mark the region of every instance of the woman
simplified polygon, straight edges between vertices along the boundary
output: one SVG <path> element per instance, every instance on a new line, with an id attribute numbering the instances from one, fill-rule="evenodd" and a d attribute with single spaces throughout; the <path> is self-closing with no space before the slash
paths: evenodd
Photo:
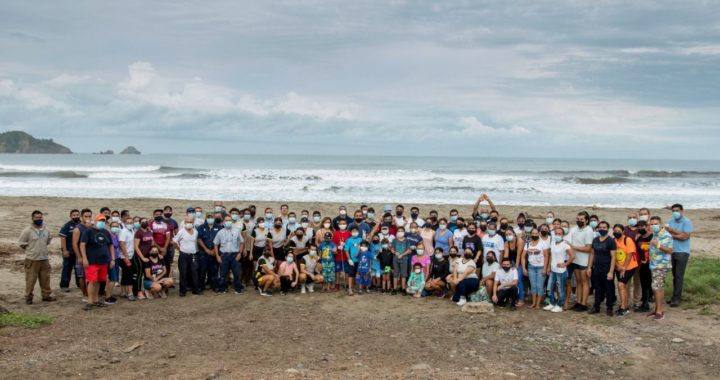
<path id="1" fill-rule="evenodd" d="M 148 218 L 142 218 L 139 220 L 140 225 L 135 233 L 134 240 L 134 247 L 135 255 L 133 259 L 134 271 L 135 276 L 133 286 L 133 292 L 136 296 L 137 299 L 141 300 L 146 298 L 145 294 L 143 290 L 144 285 L 143 281 L 144 275 L 144 264 L 148 262 L 148 257 L 150 250 L 154 244 L 153 233 L 149 229 Z"/>
<path id="2" fill-rule="evenodd" d="M 269 237 L 272 243 L 272 248 L 274 259 L 279 262 L 284 261 L 286 256 L 285 251 L 285 246 L 288 238 L 287 229 L 283 227 L 283 221 L 281 217 L 276 217 L 273 221 L 273 226 L 269 232 Z"/>
<path id="3" fill-rule="evenodd" d="M 425 294 L 434 293 L 440 298 L 445 297 L 447 284 L 446 283 L 446 278 L 449 273 L 449 266 L 448 261 L 443 254 L 442 250 L 436 249 L 430 270 L 429 270 L 425 287 Z"/>
<path id="4" fill-rule="evenodd" d="M 145 273 L 144 286 L 145 290 L 150 292 L 153 298 L 167 298 L 166 291 L 173 283 L 172 279 L 167 277 L 167 273 L 164 262 L 159 257 L 160 249 L 156 244 L 150 249 L 149 254 L 148 261 L 143 263 L 144 275 Z"/>
<path id="5" fill-rule="evenodd" d="M 565 239 L 565 232 L 563 228 L 559 227 L 554 230 L 553 241 L 550 248 L 550 257 L 548 291 L 549 291 L 550 303 L 542 309 L 558 313 L 567 308 L 565 300 L 568 294 L 566 290 L 566 283 L 569 272 L 567 268 L 571 265 L 574 259 L 574 254 L 569 244 Z M 555 288 L 556 284 L 558 297 L 555 296 Z"/>
<path id="6" fill-rule="evenodd" d="M 330 233 L 332 237 L 334 231 L 332 228 L 332 219 L 328 217 L 324 217 L 317 227 L 317 231 L 315 235 L 315 244 L 319 247 L 323 243 L 326 233 Z"/>
<path id="7" fill-rule="evenodd" d="M 435 235 L 434 242 L 434 248 L 441 248 L 445 254 L 446 253 L 449 252 L 449 248 L 454 245 L 453 237 L 453 233 L 447 228 L 447 218 L 440 218 L 437 231 Z"/>
<path id="8" fill-rule="evenodd" d="M 613 234 L 616 244 L 616 268 L 618 283 L 618 290 L 620 297 L 620 306 L 617 312 L 617 316 L 626 316 L 630 313 L 629 308 L 629 291 L 628 282 L 633 276 L 638 267 L 636 244 L 633 239 L 625 235 L 625 227 L 621 224 L 615 224 L 613 227 Z"/>
<path id="9" fill-rule="evenodd" d="M 288 243 L 288 247 L 292 249 L 292 253 L 293 252 L 298 263 L 302 263 L 302 258 L 307 254 L 308 250 L 308 246 L 310 243 L 310 238 L 306 234 L 306 230 L 302 227 L 298 227 L 290 238 Z"/>
<path id="10" fill-rule="evenodd" d="M 274 269 L 275 265 L 275 261 L 272 255 L 272 250 L 270 246 L 266 247 L 258 261 L 256 270 L 255 277 L 260 295 L 265 296 L 272 296 L 272 289 L 280 287 L 280 277 L 276 274 Z"/>
<path id="11" fill-rule="evenodd" d="M 492 295 L 493 291 L 494 283 L 495 276 L 497 271 L 500 270 L 500 264 L 498 263 L 494 252 L 490 251 L 486 258 L 487 264 L 482 267 L 480 285 L 485 287 L 486 294 Z"/>
<path id="12" fill-rule="evenodd" d="M 530 288 L 532 299 L 531 309 L 540 309 L 540 305 L 544 297 L 544 281 L 547 274 L 547 266 L 549 262 L 548 258 L 549 254 L 549 247 L 541 238 L 537 229 L 533 229 L 530 234 L 531 240 L 527 242 L 524 250 L 525 254 L 522 260 L 522 264 L 523 272 L 529 277 L 530 283 Z M 549 235 L 549 231 L 545 232 Z"/>
<path id="13" fill-rule="evenodd" d="M 254 269 L 257 265 L 258 260 L 262 257 L 265 250 L 267 246 L 268 236 L 268 230 L 267 230 L 264 217 L 259 217 L 256 221 L 255 227 L 250 234 L 251 240 L 252 252 L 251 259 L 253 263 L 253 267 Z"/>
<path id="14" fill-rule="evenodd" d="M 503 258 L 509 258 L 512 264 L 518 271 L 518 297 L 519 301 L 517 306 L 523 306 L 525 294 L 524 287 L 524 282 L 522 268 L 522 259 L 524 252 L 524 247 L 525 243 L 522 237 L 516 234 L 515 230 L 508 228 L 505 233 L 505 244 Z M 523 215 L 523 229 L 524 227 L 525 220 Z M 492 294 L 492 290 L 491 292 L 488 294 Z"/>
<path id="15" fill-rule="evenodd" d="M 472 260 L 473 254 L 472 250 L 468 248 L 464 251 L 463 256 L 457 264 L 456 264 L 453 276 L 453 283 L 455 286 L 455 291 L 452 300 L 459 306 L 465 305 L 468 296 L 479 289 L 479 279 L 476 270 L 476 264 L 474 260 Z"/>
<path id="16" fill-rule="evenodd" d="M 301 294 L 305 294 L 306 290 L 313 294 L 315 284 L 322 284 L 324 280 L 322 273 L 322 265 L 319 260 L 316 247 L 312 244 L 308 246 L 308 254 L 304 256 L 300 264 L 299 275 L 299 282 L 301 285 Z"/>
<path id="17" fill-rule="evenodd" d="M 547 248 L 548 246 L 548 250 L 552 242 L 551 232 L 551 228 L 549 224 L 543 224 L 538 227 L 538 229 L 540 233 L 540 241 L 544 243 Z"/>
<path id="18" fill-rule="evenodd" d="M 297 286 L 299 279 L 299 271 L 297 265 L 294 261 L 294 257 L 295 255 L 291 252 L 289 252 L 286 257 L 284 261 L 280 263 L 279 269 L 278 273 L 280 277 L 281 294 L 284 295 L 290 290 Z"/>
<path id="19" fill-rule="evenodd" d="M 587 273 L 590 278 L 594 292 L 594 306 L 588 313 L 593 314 L 600 313 L 600 307 L 603 301 L 606 301 L 606 316 L 613 317 L 613 307 L 615 300 L 615 288 L 614 281 L 616 258 L 616 246 L 615 239 L 608 236 L 609 230 L 609 224 L 605 221 L 598 222 L 596 232 L 599 235 L 593 241 L 588 263 Z"/>
<path id="20" fill-rule="evenodd" d="M 448 270 L 449 274 L 446 278 L 446 282 L 448 286 L 450 293 L 455 293 L 455 286 L 454 281 L 456 278 L 454 274 L 455 272 L 455 268 L 457 264 L 460 260 L 459 255 L 459 251 L 458 247 L 450 247 L 448 258 Z M 436 253 L 438 250 L 442 253 L 442 249 L 436 249 Z"/>
<path id="21" fill-rule="evenodd" d="M 435 250 L 434 246 L 435 232 L 432 223 L 428 221 L 423 226 L 420 233 L 421 239 L 422 237 L 424 247 L 428 250 L 434 252 Z M 445 256 L 448 252 L 443 252 Z"/>

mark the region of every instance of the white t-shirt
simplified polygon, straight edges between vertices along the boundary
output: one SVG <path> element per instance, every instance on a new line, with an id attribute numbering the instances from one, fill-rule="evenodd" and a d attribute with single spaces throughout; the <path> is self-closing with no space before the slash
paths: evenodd
<path id="1" fill-rule="evenodd" d="M 126 227 L 121 230 L 118 236 L 118 240 L 124 243 L 126 250 L 128 254 L 128 259 L 132 259 L 134 256 L 134 240 L 135 230 Z M 123 256 L 122 252 L 120 249 L 119 256 L 124 258 L 124 254 Z"/>
<path id="2" fill-rule="evenodd" d="M 463 240 L 465 236 L 469 236 L 468 235 L 467 229 L 463 228 L 462 230 L 458 229 L 456 229 L 453 233 L 453 237 L 454 245 L 457 247 L 462 247 Z"/>
<path id="3" fill-rule="evenodd" d="M 495 262 L 491 264 L 487 264 L 482 267 L 482 277 L 484 278 L 491 274 L 500 270 L 500 265 L 496 262 Z"/>
<path id="4" fill-rule="evenodd" d="M 586 226 L 582 229 L 580 229 L 576 226 L 571 229 L 570 234 L 571 244 L 574 246 L 582 246 L 591 245 L 594 239 L 594 232 L 590 226 Z M 574 263 L 581 266 L 587 266 L 589 259 L 589 252 L 581 252 L 574 249 L 575 258 Z"/>
<path id="5" fill-rule="evenodd" d="M 458 276 L 462 275 L 468 268 L 472 268 L 473 269 L 472 273 L 466 276 L 465 278 L 477 278 L 477 275 L 475 271 L 476 267 L 476 265 L 475 261 L 471 259 L 465 263 L 464 264 L 462 259 L 459 259 L 456 264 L 456 265 Z"/>
<path id="6" fill-rule="evenodd" d="M 513 267 L 506 273 L 504 269 L 500 268 L 496 271 L 495 280 L 499 285 L 509 284 L 514 281 L 518 280 L 518 274 L 517 270 Z"/>
<path id="7" fill-rule="evenodd" d="M 489 234 L 485 234 L 482 236 L 483 250 L 483 265 L 487 264 L 486 257 L 489 252 L 494 252 L 496 258 L 501 258 L 504 252 L 504 241 L 501 236 L 497 234 L 491 237 Z"/>
<path id="8" fill-rule="evenodd" d="M 193 254 L 197 253 L 197 242 L 198 234 L 197 230 L 193 228 L 193 229 L 189 231 L 185 228 L 181 228 L 177 234 L 173 237 L 173 241 L 179 244 L 180 252 L 188 254 Z"/>
<path id="9" fill-rule="evenodd" d="M 538 267 L 544 267 L 545 261 L 544 250 L 549 248 L 544 241 L 538 240 L 537 244 L 533 246 L 532 241 L 525 245 L 525 251 L 527 254 L 528 261 L 528 265 Z"/>
<path id="10" fill-rule="evenodd" d="M 569 243 L 563 241 L 559 243 L 552 243 L 550 250 L 551 250 L 551 271 L 555 273 L 563 273 L 567 271 L 567 268 L 558 268 L 556 264 L 564 263 L 569 257 L 566 251 L 570 249 Z"/>
<path id="11" fill-rule="evenodd" d="M 406 220 L 404 216 L 400 216 L 402 217 L 394 217 L 394 222 L 397 227 L 404 227 L 407 222 L 407 218 Z"/>

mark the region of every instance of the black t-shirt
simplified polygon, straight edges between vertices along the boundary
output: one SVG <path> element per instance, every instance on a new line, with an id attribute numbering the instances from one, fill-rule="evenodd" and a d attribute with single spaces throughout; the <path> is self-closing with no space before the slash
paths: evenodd
<path id="1" fill-rule="evenodd" d="M 90 265 L 99 265 L 108 264 L 110 260 L 110 248 L 112 245 L 112 239 L 110 233 L 106 230 L 101 230 L 94 228 L 88 228 L 82 233 L 80 241 L 82 243 L 86 243 L 86 253 L 87 259 Z"/>
<path id="2" fill-rule="evenodd" d="M 593 239 L 592 248 L 594 252 L 594 257 L 593 266 L 610 266 L 612 258 L 611 252 L 617 249 L 615 240 L 609 236 L 603 241 L 600 240 L 600 237 Z"/>
<path id="3" fill-rule="evenodd" d="M 637 264 L 646 265 L 649 261 L 649 251 L 650 243 L 653 238 L 653 234 L 649 234 L 646 238 L 638 234 L 635 239 L 635 241 L 638 253 L 639 263 Z"/>
<path id="4" fill-rule="evenodd" d="M 144 270 L 149 268 L 151 273 L 151 274 L 156 276 L 158 275 L 165 270 L 164 262 L 158 259 L 157 262 L 153 262 L 151 258 L 148 262 L 143 262 L 143 272 Z"/>
<path id="5" fill-rule="evenodd" d="M 439 278 L 444 280 L 449 273 L 449 262 L 444 258 L 441 262 L 436 259 L 432 259 L 432 266 L 430 276 L 431 279 L 435 279 Z"/>
<path id="6" fill-rule="evenodd" d="M 269 259 L 263 256 L 258 259 L 257 266 L 257 272 L 264 275 L 264 274 L 268 274 L 267 273 L 263 268 L 264 265 L 269 265 Z"/>
<path id="7" fill-rule="evenodd" d="M 390 266 L 392 267 L 393 259 L 393 254 L 388 250 L 390 249 L 382 249 L 379 254 L 379 259 L 381 266 L 381 270 L 384 270 L 385 267 Z"/>
<path id="8" fill-rule="evenodd" d="M 483 246 L 482 239 L 476 234 L 472 236 L 466 236 L 463 238 L 462 249 L 470 248 L 472 250 L 473 254 L 477 254 L 478 250 L 482 249 Z"/>

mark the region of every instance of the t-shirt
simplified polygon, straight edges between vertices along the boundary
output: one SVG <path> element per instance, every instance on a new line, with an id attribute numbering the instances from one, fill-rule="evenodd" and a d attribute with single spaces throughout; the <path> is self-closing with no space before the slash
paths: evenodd
<path id="1" fill-rule="evenodd" d="M 359 237 L 351 237 L 345 242 L 344 251 L 348 254 L 350 259 L 354 262 L 357 261 L 358 254 L 360 247 L 360 243 L 362 242 L 362 238 L 358 236 Z"/>
<path id="2" fill-rule="evenodd" d="M 148 230 L 142 231 L 144 230 L 140 229 L 135 232 L 134 238 L 140 240 L 139 243 L 140 253 L 145 257 L 147 257 L 149 252 L 152 247 L 154 243 L 153 233 Z"/>
<path id="3" fill-rule="evenodd" d="M 436 230 L 434 246 L 436 250 L 438 248 L 442 249 L 443 253 L 448 254 L 450 245 L 449 241 L 453 238 L 453 234 L 449 229 L 444 230 Z"/>
<path id="4" fill-rule="evenodd" d="M 422 237 L 418 234 L 406 233 L 405 238 L 407 240 L 410 247 L 415 247 L 423 241 Z"/>
<path id="5" fill-rule="evenodd" d="M 483 245 L 481 237 L 476 234 L 472 236 L 467 235 L 463 237 L 463 241 L 461 246 L 463 250 L 467 248 L 472 249 L 473 255 L 477 255 L 477 252 L 481 249 Z"/>
<path id="6" fill-rule="evenodd" d="M 358 256 L 356 261 L 357 269 L 358 273 L 366 273 L 370 272 L 371 267 L 373 259 L 373 254 L 369 251 L 361 252 Z"/>
<path id="7" fill-rule="evenodd" d="M 476 265 L 475 261 L 471 259 L 466 262 L 463 262 L 463 259 L 459 259 L 456 264 L 456 267 L 458 275 L 459 276 L 466 272 L 468 268 L 472 268 L 472 272 L 465 277 L 466 278 L 477 278 L 476 269 Z"/>
<path id="8" fill-rule="evenodd" d="M 535 246 L 531 240 L 525 246 L 525 251 L 527 254 L 527 259 L 528 265 L 536 267 L 544 267 L 545 261 L 544 250 L 548 248 L 543 240 L 538 240 Z"/>
<path id="9" fill-rule="evenodd" d="M 155 263 L 151 258 L 148 262 L 143 262 L 142 266 L 144 271 L 149 268 L 150 272 L 153 276 L 157 276 L 165 270 L 165 266 L 163 261 L 158 259 Z M 147 279 L 153 281 L 151 280 L 153 279 L 149 278 Z"/>
<path id="10" fill-rule="evenodd" d="M 649 255 L 650 269 L 653 270 L 657 269 L 668 270 L 672 268 L 671 258 L 671 254 L 667 254 L 658 248 L 663 247 L 673 249 L 674 240 L 670 234 L 663 228 L 662 230 L 653 236 L 653 239 L 657 239 L 659 247 L 655 247 L 651 244 L 649 248 Z"/>
<path id="11" fill-rule="evenodd" d="M 630 257 L 630 260 L 625 268 L 626 270 L 630 270 L 638 267 L 637 256 L 637 251 L 636 246 L 632 238 L 623 235 L 620 239 L 616 239 L 616 265 L 619 266 L 625 265 L 627 258 Z"/>
<path id="12" fill-rule="evenodd" d="M 615 242 L 614 238 L 608 237 L 603 241 L 598 237 L 593 240 L 592 246 L 594 254 L 594 259 L 593 266 L 609 267 L 612 259 L 611 252 L 617 249 L 617 246 Z"/>
<path id="13" fill-rule="evenodd" d="M 500 270 L 500 265 L 496 262 L 491 263 L 493 264 L 487 264 L 483 266 L 482 271 L 482 276 L 483 278 L 488 276 L 493 273 L 498 272 L 496 271 Z"/>
<path id="14" fill-rule="evenodd" d="M 419 263 L 422 267 L 424 273 L 426 269 L 430 264 L 431 262 L 431 257 L 427 255 L 422 255 L 422 257 L 419 255 L 413 255 L 411 260 L 411 264 L 414 268 L 414 264 Z"/>
<path id="15" fill-rule="evenodd" d="M 275 228 L 271 228 L 268 233 L 270 234 L 268 236 L 272 242 L 272 248 L 281 248 L 286 239 L 287 239 L 288 233 L 287 229 L 283 228 L 276 230 Z"/>
<path id="16" fill-rule="evenodd" d="M 89 228 L 84 231 L 79 242 L 86 244 L 85 249 L 88 262 L 91 265 L 102 265 L 110 263 L 110 248 L 112 245 L 112 239 L 109 232 L 103 229 L 102 230 L 92 227 L 94 228 Z"/>
<path id="17" fill-rule="evenodd" d="M 501 285 L 509 285 L 514 281 L 518 281 L 518 273 L 516 268 L 512 267 L 507 273 L 503 268 L 497 269 L 494 281 Z"/>
<path id="18" fill-rule="evenodd" d="M 121 244 L 124 245 L 128 255 L 128 259 L 132 259 L 134 256 L 135 250 L 134 246 L 135 232 L 133 229 L 126 227 L 121 230 L 118 239 Z M 121 249 L 117 256 L 125 258 Z"/>
<path id="19" fill-rule="evenodd" d="M 571 229 L 570 233 L 571 237 L 571 244 L 574 246 L 584 246 L 592 244 L 594 239 L 594 232 L 590 226 L 586 226 L 582 229 L 580 229 L 576 226 Z M 581 252 L 577 250 L 574 250 L 575 257 L 574 264 L 587 267 L 589 259 L 589 252 Z"/>
<path id="20" fill-rule="evenodd" d="M 303 257 L 304 270 L 312 274 L 316 274 L 317 263 L 318 261 L 317 256 L 312 256 L 308 254 Z"/>
<path id="21" fill-rule="evenodd" d="M 668 222 L 668 226 L 679 232 L 693 233 L 694 228 L 692 222 L 687 217 L 683 216 L 680 220 L 676 220 L 673 218 Z M 673 239 L 673 251 L 675 252 L 690 253 L 690 239 L 688 238 L 687 240 L 683 240 Z"/>
<path id="22" fill-rule="evenodd" d="M 263 228 L 264 229 L 256 228 L 251 231 L 251 236 L 254 240 L 253 246 L 260 248 L 265 248 L 267 244 L 268 236 L 268 234 L 267 229 Z"/>
<path id="23" fill-rule="evenodd" d="M 650 243 L 653 238 L 652 233 L 645 237 L 638 234 L 635 239 L 636 247 L 638 251 L 638 256 L 640 264 L 647 264 L 649 261 L 649 255 Z"/>
<path id="24" fill-rule="evenodd" d="M 153 221 L 149 223 L 149 228 L 152 232 L 154 240 L 157 246 L 163 247 L 165 244 L 168 237 L 168 232 L 170 232 L 170 228 L 165 221 L 157 222 L 153 220 Z"/>
<path id="25" fill-rule="evenodd" d="M 71 220 L 64 224 L 61 228 L 59 232 L 59 236 L 65 238 L 66 248 L 69 255 L 75 255 L 75 254 L 72 242 L 73 231 L 76 229 L 79 224 L 74 222 Z"/>
<path id="26" fill-rule="evenodd" d="M 197 230 L 193 229 L 189 231 L 184 228 L 173 237 L 173 241 L 179 244 L 180 252 L 188 254 L 193 254 L 197 253 L 197 244 L 198 234 Z"/>
<path id="27" fill-rule="evenodd" d="M 347 261 L 348 259 L 347 252 L 344 251 L 345 246 L 345 242 L 349 239 L 351 235 L 350 231 L 347 230 L 343 231 L 336 231 L 333 233 L 332 242 L 337 246 L 337 252 L 335 256 L 335 261 L 338 262 Z"/>
<path id="28" fill-rule="evenodd" d="M 390 245 L 394 250 L 395 251 L 395 255 L 400 255 L 404 253 L 409 248 L 409 244 L 407 240 L 405 240 L 395 239 Z"/>
<path id="29" fill-rule="evenodd" d="M 318 251 L 320 255 L 321 260 L 325 263 L 324 266 L 327 265 L 335 260 L 335 255 L 336 245 L 331 242 L 322 242 L 318 247 Z"/>
<path id="30" fill-rule="evenodd" d="M 257 266 L 256 270 L 262 274 L 267 274 L 273 271 L 274 269 L 274 265 L 275 261 L 273 257 L 265 257 L 263 256 L 258 259 Z M 270 271 L 270 272 L 265 271 L 262 267 L 266 265 L 267 266 Z"/>
<path id="31" fill-rule="evenodd" d="M 565 241 L 561 241 L 560 243 L 553 242 L 550 247 L 551 261 L 550 268 L 552 272 L 557 273 L 563 273 L 567 271 L 567 267 L 560 268 L 556 265 L 563 263 L 570 258 L 567 252 L 570 248 L 569 244 Z"/>
<path id="32" fill-rule="evenodd" d="M 464 242 L 464 238 L 468 235 L 467 229 L 463 228 L 464 229 L 457 229 L 453 232 L 453 236 L 454 246 L 458 247 L 462 247 L 462 246 Z"/>
<path id="33" fill-rule="evenodd" d="M 392 251 L 391 253 L 389 249 L 384 249 L 380 251 L 379 256 L 381 267 L 384 270 L 385 267 L 392 267 L 393 263 L 393 256 Z"/>
<path id="34" fill-rule="evenodd" d="M 436 259 L 432 259 L 432 265 L 430 275 L 430 279 L 445 279 L 449 273 L 449 264 L 447 259 L 443 259 L 440 261 Z"/>
<path id="35" fill-rule="evenodd" d="M 294 272 L 297 268 L 296 262 L 290 263 L 286 261 L 282 261 L 279 268 L 279 275 L 282 276 L 292 277 L 294 273 Z"/>
<path id="36" fill-rule="evenodd" d="M 489 234 L 485 234 L 482 238 L 482 241 L 484 249 L 483 251 L 484 253 L 482 258 L 483 260 L 483 265 L 485 265 L 487 256 L 489 252 L 495 252 L 495 257 L 499 259 L 503 255 L 504 251 L 504 242 L 503 238 L 499 235 L 490 236 Z"/>

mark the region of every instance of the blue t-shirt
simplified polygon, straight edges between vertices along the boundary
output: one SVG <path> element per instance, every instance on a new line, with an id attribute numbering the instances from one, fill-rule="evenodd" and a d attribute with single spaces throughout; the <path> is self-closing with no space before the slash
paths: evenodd
<path id="1" fill-rule="evenodd" d="M 75 228 L 79 227 L 79 223 L 76 223 L 71 220 L 62 226 L 59 232 L 59 236 L 66 238 L 66 248 L 70 256 L 75 255 L 74 248 L 72 242 L 73 233 Z M 81 229 L 81 233 L 83 232 Z"/>
<path id="2" fill-rule="evenodd" d="M 205 223 L 198 228 L 198 238 L 201 239 L 207 248 L 210 249 L 214 248 L 214 240 L 217 234 L 223 227 L 222 225 L 215 223 L 211 226 Z"/>
<path id="3" fill-rule="evenodd" d="M 671 228 L 680 232 L 693 233 L 693 225 L 691 221 L 687 217 L 683 216 L 679 221 L 672 218 L 668 224 Z M 690 254 L 690 237 L 686 240 L 673 239 L 673 252 L 686 253 Z"/>
<path id="4" fill-rule="evenodd" d="M 350 260 L 354 262 L 357 261 L 358 254 L 361 241 L 362 243 L 362 238 L 358 236 L 359 237 L 350 237 L 345 243 L 345 250 L 349 255 Z"/>
<path id="5" fill-rule="evenodd" d="M 362 253 L 359 254 L 357 267 L 358 273 L 366 273 L 370 272 L 371 266 L 371 264 L 373 260 L 373 254 L 369 251 Z"/>
<path id="6" fill-rule="evenodd" d="M 333 251 L 336 249 L 336 245 L 331 242 L 322 242 L 318 247 L 318 251 L 322 262 L 327 263 L 325 264 L 334 262 L 335 255 Z"/>
<path id="7" fill-rule="evenodd" d="M 445 254 L 449 252 L 449 240 L 453 237 L 453 233 L 446 229 L 443 233 L 440 229 L 436 232 L 435 241 L 435 248 L 441 248 Z"/>
<path id="8" fill-rule="evenodd" d="M 108 264 L 110 260 L 110 251 L 109 247 L 112 246 L 112 238 L 110 233 L 106 230 L 102 230 L 95 228 L 88 228 L 81 234 L 80 242 L 86 244 L 85 249 L 87 259 L 90 265 L 101 265 Z"/>

